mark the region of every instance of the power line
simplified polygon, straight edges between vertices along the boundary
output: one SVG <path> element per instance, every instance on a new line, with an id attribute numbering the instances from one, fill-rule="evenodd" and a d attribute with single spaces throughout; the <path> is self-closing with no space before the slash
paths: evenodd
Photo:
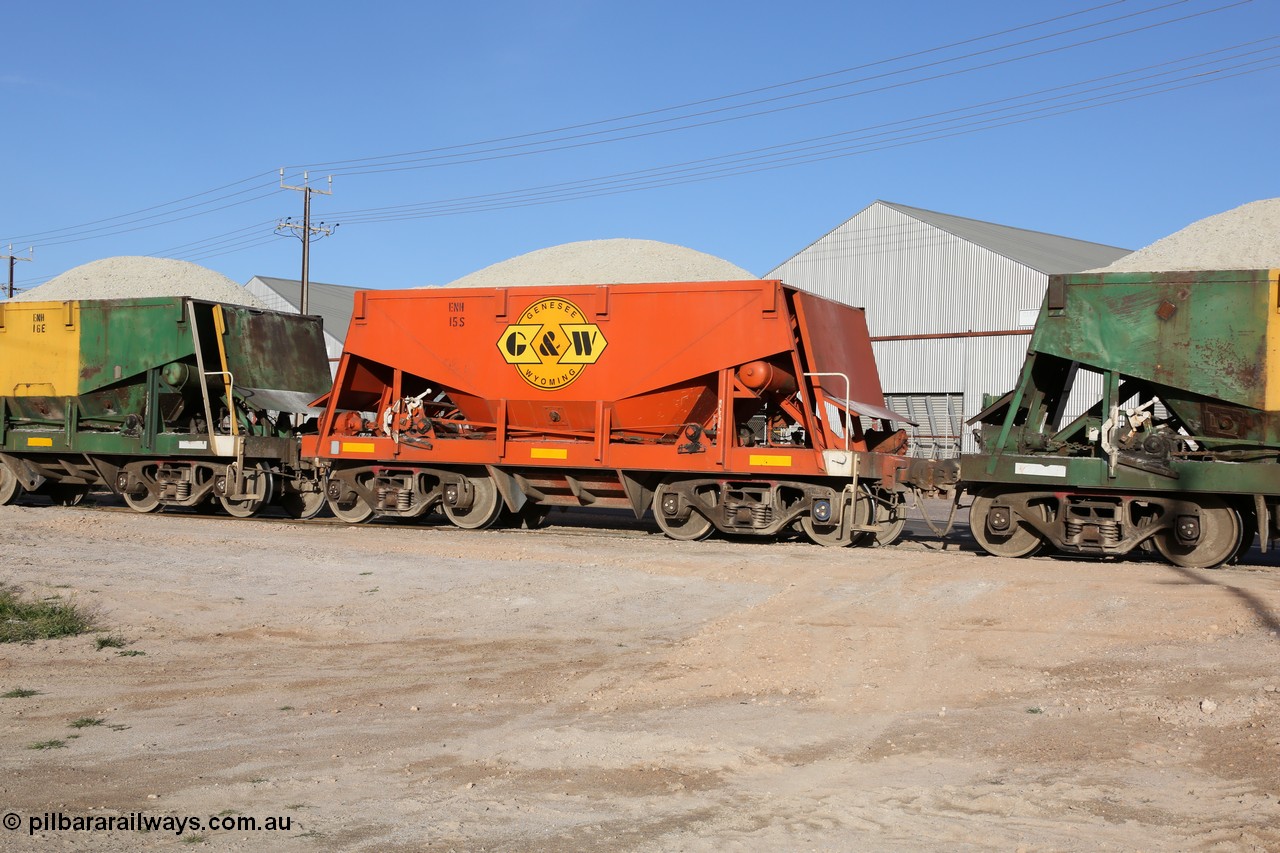
<path id="1" fill-rule="evenodd" d="M 275 223 L 277 219 L 270 219 L 227 232 L 215 235 L 199 240 L 144 253 L 149 256 L 172 256 L 182 250 L 194 251 L 196 247 L 201 247 L 214 241 L 229 242 L 220 238 L 230 238 L 236 235 L 241 235 L 247 232 L 257 232 L 265 226 Z"/>
<path id="2" fill-rule="evenodd" d="M 936 132 L 936 126 L 949 122 L 970 121 L 986 115 L 1021 109 L 1028 118 L 1049 108 L 1028 109 L 1036 105 L 1075 97 L 1078 104 L 1099 98 L 1082 99 L 1084 95 L 1181 73 L 1184 77 L 1114 93 L 1107 97 L 1118 100 L 1131 100 L 1119 96 L 1158 86 L 1167 88 L 1145 92 L 1144 97 L 1162 93 L 1177 82 L 1237 68 L 1229 65 L 1215 70 L 1196 72 L 1195 69 L 1216 65 L 1209 62 L 1117 83 L 1081 88 L 1090 84 L 1132 76 L 1156 68 L 1186 63 L 1203 57 L 1276 41 L 1280 35 L 1070 84 L 834 134 L 645 169 L 516 190 L 413 204 L 339 212 L 347 224 L 389 221 L 505 209 L 544 199 L 569 200 L 607 194 L 626 187 L 651 188 L 655 180 L 687 173 L 681 179 L 700 174 L 724 174 L 736 159 L 755 171 L 760 162 L 792 160 L 806 148 L 832 147 L 840 138 L 861 148 L 891 132 L 887 129 L 906 125 L 898 134 L 913 130 L 913 136 Z M 1275 44 L 1221 59 L 1218 64 L 1278 50 Z M 1037 96 L 1073 89 L 1080 91 L 1030 101 Z M 932 121 L 947 116 L 954 116 L 944 121 Z M 1072 104 L 1059 104 L 1055 110 Z"/>
<path id="3" fill-rule="evenodd" d="M 41 245 L 50 246 L 56 246 L 136 232 L 191 219 L 261 200 L 274 195 L 278 192 L 278 188 L 274 188 L 269 191 L 249 198 L 216 207 L 210 208 L 186 215 L 171 218 L 145 225 L 135 225 L 131 227 L 120 227 L 113 230 L 106 230 L 101 233 L 87 233 L 83 236 L 69 237 L 65 239 L 46 241 Z M 222 198 L 229 198 L 241 193 L 237 193 Z"/>
<path id="4" fill-rule="evenodd" d="M 195 262 L 228 255 L 271 244 L 278 244 L 278 235 L 273 233 L 268 236 L 245 242 L 228 248 L 187 256 L 181 259 Z"/>
<path id="5" fill-rule="evenodd" d="M 959 69 L 871 87 L 857 91 L 733 115 L 721 114 L 771 103 L 945 65 L 1143 15 L 1184 4 L 1194 0 L 1175 0 L 1150 9 L 975 52 L 794 93 L 668 118 L 582 134 L 564 135 L 543 141 L 424 157 L 408 157 L 363 168 L 352 166 L 337 167 L 334 171 L 351 176 L 415 170 L 515 158 L 642 138 L 780 113 L 936 81 L 1062 52 L 1182 22 L 1248 4 L 1254 0 L 1238 0 L 1206 10 L 1121 31 Z M 687 123 L 658 129 L 654 127 L 683 121 Z"/>
<path id="6" fill-rule="evenodd" d="M 1130 0 L 1114 0 L 1096 6 L 975 37 L 860 65 L 754 89 L 663 108 L 549 130 L 453 146 L 410 154 L 428 153 L 432 151 L 474 147 L 510 140 L 559 133 L 580 128 L 601 125 L 732 99 L 916 57 L 986 40 L 1090 13 L 1104 8 L 1124 4 Z M 112 230 L 93 227 L 113 223 L 112 229 L 156 219 L 224 199 L 214 199 L 153 216 L 139 217 L 260 179 L 274 172 L 269 171 L 171 201 L 130 212 L 70 226 L 6 238 L 16 240 L 56 238 L 62 242 L 89 235 L 88 239 L 119 235 L 136 229 Z M 358 160 L 334 161 L 335 165 L 348 163 L 369 162 L 406 155 L 382 155 Z M 243 193 L 274 185 L 274 182 L 247 188 Z M 168 220 L 154 223 L 154 225 L 168 224 Z M 295 172 L 304 167 L 292 167 Z M 289 178 L 294 179 L 297 175 L 290 173 Z M 1176 0 L 1181 3 L 1191 0 Z"/>
<path id="7" fill-rule="evenodd" d="M 441 163 L 427 162 L 414 165 L 382 163 L 383 168 L 357 170 L 357 166 L 345 165 L 338 168 L 352 175 L 450 165 L 557 151 L 588 144 L 600 144 L 701 127 L 825 103 L 907 85 L 913 85 L 1011 62 L 1027 59 L 1190 19 L 1247 4 L 1253 0 L 1241 0 L 1196 13 L 1093 39 L 965 69 L 893 84 L 878 88 L 738 115 L 691 123 L 689 119 L 730 111 L 739 111 L 755 105 L 795 98 L 805 95 L 954 62 L 1068 34 L 1160 11 L 1188 3 L 1195 0 L 1174 0 L 1131 13 L 965 54 L 840 83 L 692 114 L 681 115 L 655 122 L 629 125 L 572 137 L 561 136 L 540 142 L 508 147 L 537 149 L 497 155 L 493 157 L 475 156 L 486 153 L 485 149 L 450 156 L 453 160 Z M 220 187 L 136 211 L 63 228 L 12 238 L 57 237 L 53 240 L 42 240 L 42 245 L 59 245 L 121 235 L 176 222 L 264 199 L 279 191 L 278 187 L 260 184 L 185 206 L 175 206 L 260 179 L 265 172 Z M 1088 14 L 1125 3 L 1130 0 L 1114 0 L 1096 6 L 939 46 L 791 81 L 668 107 L 546 131 L 542 131 L 479 142 L 409 153 L 414 154 L 477 148 L 491 143 L 553 135 L 563 131 L 613 124 L 631 119 L 679 111 L 706 104 L 717 103 L 833 77 L 981 42 Z M 627 135 L 618 135 L 623 131 L 657 124 L 681 121 L 686 124 Z M 343 164 L 373 163 L 407 156 L 402 154 L 333 162 Z M 568 145 L 552 145 L 570 139 L 595 135 L 612 135 L 608 138 Z M 224 205 L 209 206 L 269 187 L 270 191 Z M 183 216 L 173 215 L 194 210 L 200 211 Z M 438 157 L 418 160 L 443 159 Z"/>
<path id="8" fill-rule="evenodd" d="M 1276 51 L 1278 46 L 1256 47 L 1280 40 L 1280 35 L 1266 38 L 1058 86 L 850 131 L 658 167 L 510 191 L 407 205 L 339 212 L 346 223 L 367 224 L 512 209 L 666 187 L 807 164 L 954 137 L 1132 100 L 1277 67 L 1273 64 L 1235 74 L 1225 72 L 1276 59 L 1272 55 L 1233 65 L 1220 64 Z M 245 234 L 255 225 L 231 232 L 193 244 L 201 248 L 183 257 L 188 260 L 202 260 L 258 247 L 272 241 Z M 1175 65 L 1187 66 L 1120 82 L 1108 82 Z M 1187 63 L 1234 51 L 1244 51 L 1214 62 Z M 1123 86 L 1130 88 L 1091 98 L 1082 96 Z M 1176 74 L 1184 76 L 1142 86 L 1136 84 Z M 1057 92 L 1069 92 L 1055 97 L 1039 97 Z M 952 115 L 947 121 L 926 121 Z M 837 147 L 839 138 L 851 143 Z M 1068 97 L 1076 100 L 1052 105 Z M 900 132 L 887 130 L 901 125 Z M 1191 72 L 1208 67 L 1210 71 Z"/>
<path id="9" fill-rule="evenodd" d="M 1124 4 L 1130 0 L 1114 0 L 1100 5 L 990 33 L 862 64 L 756 88 L 664 107 L 549 129 L 465 143 L 386 155 L 313 163 L 291 167 L 295 169 L 328 167 L 340 169 L 354 163 L 371 163 L 377 161 L 422 155 L 562 133 L 677 111 L 766 92 L 888 64 L 987 40 L 1093 12 L 1104 8 Z M 1190 0 L 1176 0 L 1164 5 L 1169 6 Z"/>
<path id="10" fill-rule="evenodd" d="M 67 236 L 66 232 L 73 232 L 80 233 L 82 229 L 121 219 L 126 219 L 166 207 L 170 207 L 197 198 L 215 193 L 251 181 L 260 179 L 264 174 L 258 174 L 219 187 L 194 194 L 169 202 L 156 205 L 131 212 L 88 222 L 77 225 L 13 237 L 18 240 L 49 238 L 61 236 Z M 181 210 L 191 209 L 197 205 L 178 209 Z M 250 188 L 239 192 L 248 192 L 255 188 Z M 222 198 L 231 197 L 240 193 L 236 193 Z M 156 217 L 145 217 L 151 219 Z"/>

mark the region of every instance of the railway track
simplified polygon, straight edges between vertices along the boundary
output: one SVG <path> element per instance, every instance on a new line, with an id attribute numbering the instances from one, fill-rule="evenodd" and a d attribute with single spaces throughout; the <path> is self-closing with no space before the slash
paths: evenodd
<path id="1" fill-rule="evenodd" d="M 397 530 L 416 528 L 463 532 L 473 536 L 516 535 L 548 537 L 579 543 L 587 541 L 615 542 L 644 540 L 664 535 L 650 517 L 638 521 L 627 511 L 581 509 L 553 513 L 545 525 L 534 530 L 504 527 L 465 531 L 452 525 L 440 514 L 432 513 L 422 519 L 406 520 L 391 518 L 380 518 L 358 526 L 365 530 Z M 902 539 L 887 549 L 927 547 L 931 550 L 972 553 L 978 550 L 969 531 L 966 506 L 962 506 L 951 532 L 945 541 L 936 536 L 917 507 L 911 507 Z M 323 528 L 354 526 L 331 516 L 318 517 L 308 520 L 295 519 L 274 509 L 248 518 L 239 518 L 220 513 L 205 513 L 177 508 L 151 514 L 152 518 L 173 522 L 194 519 Z M 75 508 L 86 512 L 110 514 L 139 514 L 110 493 L 97 493 Z M 1262 553 L 1256 544 L 1232 567 L 1238 570 L 1280 569 L 1280 553 Z M 932 501 L 928 511 L 936 526 L 946 519 L 945 501 Z M 729 542 L 768 547 L 758 540 L 722 538 L 711 541 L 722 544 Z M 63 508 L 38 504 L 32 501 L 28 506 L 56 511 Z M 808 541 L 799 533 L 794 539 L 778 540 L 803 543 Z M 866 553 L 863 548 L 851 550 Z M 1103 557 L 1102 562 L 1114 562 Z"/>
<path id="2" fill-rule="evenodd" d="M 628 510 L 575 509 L 553 512 L 543 526 L 533 530 L 508 527 L 499 527 L 464 532 L 474 535 L 517 533 L 542 536 L 556 536 L 574 540 L 596 539 L 625 540 L 643 539 L 663 535 L 650 517 L 638 521 Z M 148 515 L 153 518 L 171 521 L 197 519 L 242 523 L 273 524 L 306 527 L 349 527 L 354 526 L 328 514 L 307 520 L 295 519 L 274 508 L 253 516 L 241 518 L 218 512 L 203 512 L 187 509 L 168 508 Z M 369 530 L 416 528 L 450 530 L 458 530 L 440 513 L 430 513 L 424 517 L 410 520 L 382 517 L 357 526 Z M 114 495 L 104 492 L 92 494 L 75 508 L 86 512 L 135 515 L 139 514 Z M 903 539 L 908 542 L 936 543 L 940 541 L 931 531 L 918 510 L 911 509 Z M 960 518 L 949 541 L 967 542 L 967 524 Z M 936 523 L 946 518 L 946 513 L 930 508 Z M 62 507 L 40 505 L 33 500 L 27 505 L 56 511 Z M 796 541 L 806 541 L 799 534 Z"/>
<path id="3" fill-rule="evenodd" d="M 547 524 L 535 530 L 501 527 L 466 532 L 470 534 L 503 533 L 509 534 L 514 532 L 543 535 L 556 535 L 574 538 L 601 538 L 624 539 L 641 538 L 660 535 L 658 528 L 650 521 L 637 521 L 631 514 L 621 511 L 613 513 L 596 510 L 554 513 Z M 238 518 L 218 512 L 210 513 L 172 508 L 150 514 L 153 518 L 173 520 L 199 519 L 240 523 L 277 524 L 306 527 L 350 527 L 354 526 L 331 516 L 322 516 L 307 520 L 295 519 L 285 514 L 271 511 L 245 518 Z M 432 513 L 419 519 L 407 520 L 392 518 L 380 518 L 358 526 L 368 529 L 438 528 L 444 530 L 459 530 L 438 513 Z M 113 502 L 113 496 L 102 494 L 96 500 L 93 496 L 75 508 L 86 512 L 139 514 L 121 502 Z M 50 506 L 51 512 L 61 508 Z"/>

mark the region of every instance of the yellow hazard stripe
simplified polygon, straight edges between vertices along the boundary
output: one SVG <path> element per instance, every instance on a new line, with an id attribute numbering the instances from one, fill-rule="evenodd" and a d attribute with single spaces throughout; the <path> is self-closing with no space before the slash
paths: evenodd
<path id="1" fill-rule="evenodd" d="M 37 438 L 33 437 L 27 439 L 27 446 L 48 447 L 53 447 L 53 440 L 50 438 Z"/>
<path id="2" fill-rule="evenodd" d="M 530 457 L 536 459 L 567 459 L 568 453 L 567 449 L 546 448 L 534 447 L 530 449 Z"/>
<path id="3" fill-rule="evenodd" d="M 792 456 L 788 455 L 751 455 L 748 463 L 752 466 L 777 467 L 792 467 Z"/>
<path id="4" fill-rule="evenodd" d="M 370 453 L 375 452 L 376 447 L 374 443 L 370 442 L 341 442 L 341 450 L 345 452 Z"/>

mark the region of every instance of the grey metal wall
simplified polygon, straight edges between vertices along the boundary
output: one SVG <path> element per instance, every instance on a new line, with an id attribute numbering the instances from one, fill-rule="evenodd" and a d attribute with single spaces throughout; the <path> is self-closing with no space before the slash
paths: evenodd
<path id="1" fill-rule="evenodd" d="M 811 292 L 866 309 L 871 336 L 922 335 L 1030 329 L 1026 314 L 1040 308 L 1048 276 L 877 202 L 766 275 Z M 964 416 L 969 418 L 981 409 L 984 394 L 1003 394 L 1012 387 L 1022 363 L 1029 339 L 1028 335 L 877 341 L 874 346 L 884 392 L 893 395 L 963 394 Z M 967 427 L 963 447 L 966 452 L 977 449 Z"/>
<path id="2" fill-rule="evenodd" d="M 911 456 L 928 458 L 952 458 L 960 453 L 961 443 L 966 427 L 964 423 L 962 394 L 887 394 L 885 402 L 888 408 L 906 415 L 914 422 L 914 426 L 909 422 L 902 425 L 908 432 Z"/>
<path id="3" fill-rule="evenodd" d="M 873 344 L 885 395 L 919 395 L 961 394 L 963 418 L 970 418 L 983 408 L 984 394 L 1002 395 L 1014 386 L 1024 360 L 1029 336 L 1010 336 L 1006 337 L 960 338 L 907 341 L 881 341 Z M 968 426 L 962 430 L 962 448 L 966 453 L 978 449 Z"/>

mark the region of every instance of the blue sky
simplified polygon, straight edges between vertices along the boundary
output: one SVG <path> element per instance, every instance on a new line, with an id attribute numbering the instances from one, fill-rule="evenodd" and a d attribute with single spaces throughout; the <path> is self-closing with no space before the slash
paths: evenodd
<path id="1" fill-rule="evenodd" d="M 314 196 L 313 217 L 340 228 L 312 248 L 311 279 L 376 288 L 438 284 L 523 252 L 575 240 L 632 237 L 680 243 L 764 273 L 877 199 L 1136 249 L 1211 213 L 1280 193 L 1275 141 L 1280 135 L 1280 5 L 1274 0 L 1128 0 L 852 3 L 676 2 L 310 2 L 224 3 L 84 2 L 10 4 L 0 65 L 3 111 L 0 246 L 35 247 L 35 261 L 16 265 L 18 285 L 30 287 L 81 263 L 116 255 L 157 255 L 197 261 L 243 283 L 254 275 L 298 277 L 300 243 L 273 234 L 273 222 L 301 213 L 301 193 L 279 189 L 278 167 L 297 185 L 305 167 L 320 187 L 333 174 L 333 196 Z"/>

